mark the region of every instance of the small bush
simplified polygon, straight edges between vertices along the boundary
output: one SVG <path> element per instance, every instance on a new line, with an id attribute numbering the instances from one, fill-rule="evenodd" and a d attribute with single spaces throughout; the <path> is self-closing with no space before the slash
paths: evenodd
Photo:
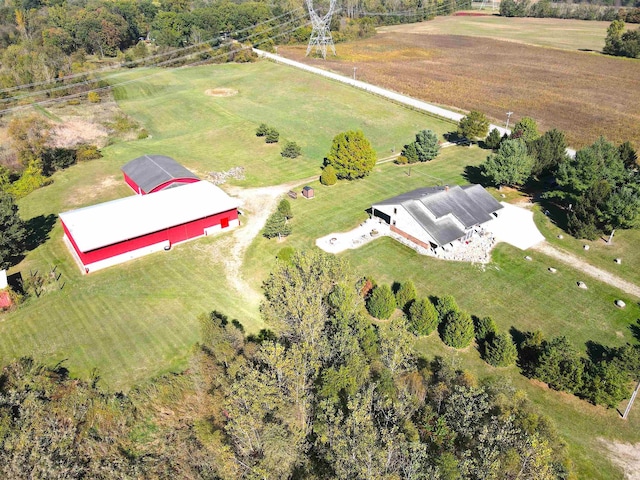
<path id="1" fill-rule="evenodd" d="M 87 97 L 89 102 L 94 103 L 100 103 L 101 99 L 98 93 L 93 91 L 92 91 L 90 92 L 89 92 Z"/>
<path id="2" fill-rule="evenodd" d="M 405 165 L 409 163 L 408 159 L 405 156 L 401 155 L 395 159 L 394 162 L 395 163 L 399 165 Z"/>
<path id="3" fill-rule="evenodd" d="M 409 327 L 412 332 L 417 335 L 428 335 L 432 333 L 438 325 L 438 314 L 432 303 L 427 297 L 423 299 L 418 299 L 411 303 L 408 316 L 409 318 Z"/>
<path id="4" fill-rule="evenodd" d="M 296 158 L 301 155 L 301 147 L 297 143 L 293 142 L 286 142 L 283 147 L 281 154 L 282 157 L 289 158 Z"/>
<path id="5" fill-rule="evenodd" d="M 97 146 L 84 144 L 85 145 L 79 145 L 76 150 L 76 158 L 77 162 L 88 161 L 101 158 L 103 156 Z"/>
<path id="6" fill-rule="evenodd" d="M 269 127 L 264 123 L 260 124 L 256 131 L 256 136 L 258 137 L 262 137 L 266 136 L 269 131 Z"/>
<path id="7" fill-rule="evenodd" d="M 145 139 L 149 137 L 149 134 L 147 130 L 143 128 L 138 132 L 137 139 L 140 140 Z"/>
<path id="8" fill-rule="evenodd" d="M 384 284 L 379 286 L 374 289 L 366 303 L 367 311 L 374 317 L 380 319 L 388 319 L 394 311 L 396 307 L 396 301 L 391 289 L 388 285 Z"/>
<path id="9" fill-rule="evenodd" d="M 276 129 L 272 128 L 270 128 L 267 133 L 265 139 L 266 143 L 270 144 L 279 142 L 279 133 Z"/>
<path id="10" fill-rule="evenodd" d="M 329 186 L 333 185 L 337 183 L 337 176 L 334 167 L 329 165 L 324 168 L 320 177 L 320 182 L 324 185 Z"/>
<path id="11" fill-rule="evenodd" d="M 472 342 L 474 335 L 473 321 L 468 313 L 454 310 L 448 313 L 445 318 L 441 333 L 441 340 L 447 345 L 456 348 L 465 348 Z"/>

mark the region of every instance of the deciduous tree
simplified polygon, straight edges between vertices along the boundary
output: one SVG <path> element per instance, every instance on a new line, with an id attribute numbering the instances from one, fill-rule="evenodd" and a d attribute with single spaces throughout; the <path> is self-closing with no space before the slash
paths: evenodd
<path id="1" fill-rule="evenodd" d="M 376 153 L 362 131 L 349 131 L 338 134 L 334 137 L 330 151 L 325 160 L 325 165 L 329 165 L 334 167 L 336 172 L 337 178 L 350 180 L 364 177 L 368 175 L 375 165 L 376 159 Z"/>
<path id="2" fill-rule="evenodd" d="M 320 177 L 320 182 L 324 185 L 329 186 L 337 184 L 337 177 L 335 169 L 332 165 L 328 165 L 323 168 L 322 173 Z"/>
<path id="3" fill-rule="evenodd" d="M 457 131 L 461 135 L 471 141 L 475 141 L 479 138 L 483 138 L 487 136 L 489 125 L 489 121 L 483 113 L 474 110 L 460 120 Z"/>

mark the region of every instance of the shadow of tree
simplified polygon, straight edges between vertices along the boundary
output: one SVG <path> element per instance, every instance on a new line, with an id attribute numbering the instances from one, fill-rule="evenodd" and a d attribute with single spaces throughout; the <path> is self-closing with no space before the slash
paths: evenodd
<path id="1" fill-rule="evenodd" d="M 49 234 L 55 225 L 57 220 L 57 216 L 53 214 L 45 215 L 40 215 L 30 219 L 25 222 L 27 231 L 27 241 L 25 246 L 27 251 L 33 250 L 45 242 L 49 239 Z"/>
<path id="2" fill-rule="evenodd" d="M 462 176 L 470 183 L 473 184 L 479 184 L 485 187 L 490 186 L 490 182 L 486 179 L 482 173 L 482 168 L 478 166 L 466 165 Z"/>
<path id="3" fill-rule="evenodd" d="M 586 347 L 586 351 L 589 358 L 593 363 L 598 363 L 602 361 L 610 361 L 614 353 L 611 348 L 590 340 L 585 343 Z"/>
<path id="4" fill-rule="evenodd" d="M 636 319 L 636 324 L 630 324 L 629 327 L 632 334 L 636 339 L 636 340 L 640 341 L 640 319 Z"/>

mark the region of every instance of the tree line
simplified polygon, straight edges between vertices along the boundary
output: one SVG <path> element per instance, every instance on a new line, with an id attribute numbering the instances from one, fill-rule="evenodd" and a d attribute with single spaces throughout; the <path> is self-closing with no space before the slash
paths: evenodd
<path id="1" fill-rule="evenodd" d="M 361 290 L 368 313 L 378 319 L 389 319 L 399 308 L 406 317 L 405 327 L 416 336 L 427 336 L 437 331 L 444 344 L 457 349 L 466 348 L 475 340 L 480 356 L 493 367 L 507 367 L 517 363 L 525 376 L 543 381 L 553 389 L 572 393 L 594 404 L 614 408 L 624 399 L 630 397 L 631 382 L 639 380 L 638 373 L 640 366 L 640 345 L 627 344 L 621 347 L 611 348 L 589 341 L 586 355 L 575 349 L 565 337 L 557 337 L 547 340 L 541 332 L 521 332 L 513 328 L 508 332 L 500 332 L 491 317 L 476 317 L 459 308 L 453 295 L 432 298 L 419 296 L 412 281 L 396 283 L 391 287 L 385 284 L 377 285 L 373 279 L 363 279 Z"/>
<path id="2" fill-rule="evenodd" d="M 480 167 L 480 172 L 488 183 L 498 187 L 505 185 L 543 190 L 541 196 L 543 200 L 555 202 L 566 213 L 568 232 L 579 238 L 595 239 L 599 234 L 613 235 L 616 229 L 636 228 L 640 219 L 640 168 L 637 151 L 629 141 L 616 146 L 601 136 L 592 144 L 577 151 L 574 156 L 567 155 L 565 134 L 555 128 L 540 135 L 536 121 L 526 116 L 516 123 L 510 135 L 501 136 L 496 128 L 487 134 L 489 122 L 483 114 L 474 110 L 461 120 L 458 131 L 462 135 L 473 140 L 487 135 L 481 145 L 494 151 Z"/>
<path id="3" fill-rule="evenodd" d="M 598 1 L 577 3 L 546 0 L 535 2 L 528 0 L 501 0 L 499 12 L 501 16 L 510 17 L 522 17 L 555 18 L 603 21 L 621 20 L 630 23 L 640 23 L 640 4 L 635 0 L 624 0 L 620 2 L 624 8 L 616 8 L 611 3 Z"/>
<path id="4" fill-rule="evenodd" d="M 88 381 L 72 379 L 61 365 L 47 369 L 26 358 L 4 368 L 0 381 L 0 471 L 8 478 L 48 477 L 135 478 L 238 478 L 467 479 L 515 478 L 534 479 L 576 478 L 567 452 L 552 423 L 532 406 L 525 396 L 503 381 L 480 381 L 441 358 L 430 360 L 416 356 L 413 349 L 414 338 L 402 316 L 374 325 L 366 313 L 361 283 L 344 260 L 315 251 L 293 253 L 289 261 L 280 261 L 264 284 L 263 318 L 272 328 L 247 337 L 241 323 L 215 311 L 200 316 L 201 340 L 185 374 L 165 376 L 126 394 L 102 391 L 96 374 Z"/>

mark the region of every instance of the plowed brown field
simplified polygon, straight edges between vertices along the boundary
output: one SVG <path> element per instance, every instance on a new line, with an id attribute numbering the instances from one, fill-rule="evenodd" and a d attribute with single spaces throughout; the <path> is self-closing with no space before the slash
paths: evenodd
<path id="1" fill-rule="evenodd" d="M 357 79 L 379 85 L 427 101 L 464 110 L 477 109 L 484 112 L 497 123 L 504 123 L 507 111 L 514 111 L 512 121 L 526 115 L 536 119 L 541 130 L 557 128 L 566 132 L 571 147 L 579 148 L 594 141 L 600 134 L 617 143 L 630 140 L 640 148 L 640 60 L 609 57 L 595 53 L 546 48 L 487 38 L 450 35 L 405 33 L 400 26 L 390 32 L 379 33 L 373 38 L 337 45 L 338 57 L 327 57 L 327 61 L 304 58 L 305 47 L 278 47 L 284 56 L 348 75 L 353 75 L 353 67 L 357 67 L 356 74 Z"/>

